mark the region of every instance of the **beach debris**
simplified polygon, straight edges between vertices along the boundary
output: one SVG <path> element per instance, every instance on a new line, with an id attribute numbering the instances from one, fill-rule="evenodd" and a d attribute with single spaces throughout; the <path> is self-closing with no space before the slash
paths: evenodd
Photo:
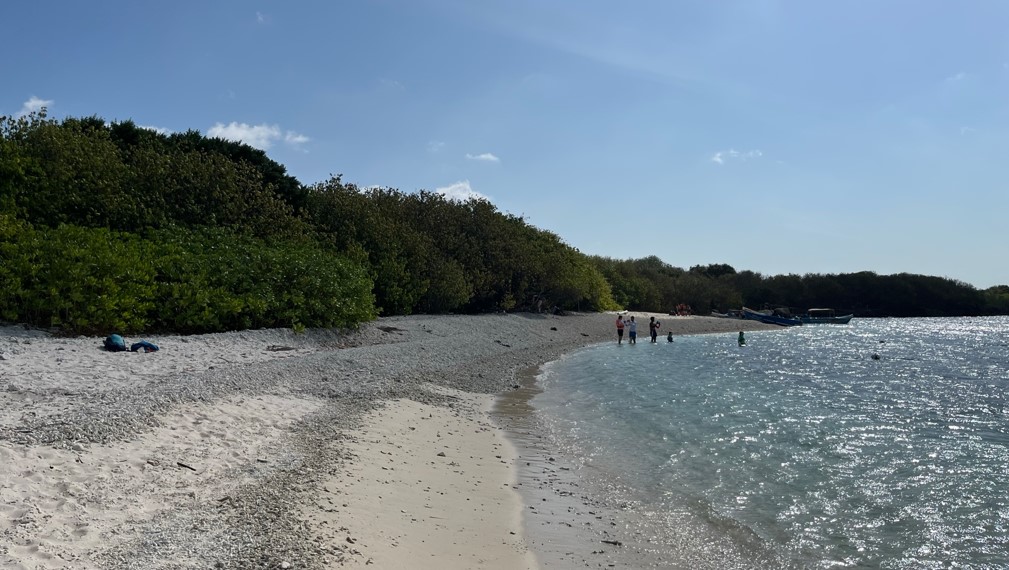
<path id="1" fill-rule="evenodd" d="M 182 462 L 177 462 L 177 466 L 191 470 L 195 472 L 197 469 L 189 465 Z"/>
<path id="2" fill-rule="evenodd" d="M 103 346 L 105 350 L 112 352 L 119 352 L 126 351 L 127 349 L 125 341 L 121 335 L 117 334 L 110 334 L 104 341 Z"/>
<path id="3" fill-rule="evenodd" d="M 266 347 L 267 351 L 275 352 L 286 351 L 296 350 L 296 348 L 291 346 L 279 345 L 270 345 Z"/>
<path id="4" fill-rule="evenodd" d="M 622 546 L 622 542 L 617 540 L 607 540 L 603 539 L 605 540 L 601 540 L 601 542 L 607 544 L 615 546 Z"/>
<path id="5" fill-rule="evenodd" d="M 446 457 L 446 456 L 445 452 L 439 452 L 437 455 L 437 456 L 442 457 Z"/>
<path id="6" fill-rule="evenodd" d="M 134 343 L 130 346 L 130 352 L 137 352 L 142 350 L 144 353 L 155 352 L 159 350 L 159 347 L 155 344 L 145 340 L 141 340 L 140 342 Z"/>

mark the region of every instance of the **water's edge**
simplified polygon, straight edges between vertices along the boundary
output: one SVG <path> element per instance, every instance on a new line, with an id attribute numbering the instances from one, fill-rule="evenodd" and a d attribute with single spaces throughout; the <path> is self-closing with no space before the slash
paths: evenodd
<path id="1" fill-rule="evenodd" d="M 796 566 L 780 559 L 772 559 L 754 536 L 741 541 L 739 536 L 714 536 L 698 528 L 673 522 L 662 513 L 651 513 L 633 497 L 634 492 L 594 466 L 592 461 L 566 452 L 551 438 L 532 400 L 544 391 L 540 378 L 547 363 L 540 367 L 527 367 L 516 372 L 517 389 L 498 396 L 491 412 L 494 422 L 501 427 L 518 452 L 516 488 L 524 502 L 523 525 L 527 542 L 543 568 L 601 567 L 646 569 L 651 568 L 700 570 L 791 568 Z"/>
<path id="2" fill-rule="evenodd" d="M 499 395 L 491 412 L 495 423 L 504 429 L 506 436 L 518 450 L 517 479 L 516 488 L 524 502 L 523 524 L 527 542 L 543 568 L 564 568 L 593 566 L 647 568 L 655 566 L 623 537 L 624 526 L 619 511 L 583 490 L 579 475 L 580 466 L 552 448 L 535 416 L 532 399 L 543 390 L 536 381 L 541 369 L 535 366 L 521 369 L 516 374 L 518 389 Z"/>

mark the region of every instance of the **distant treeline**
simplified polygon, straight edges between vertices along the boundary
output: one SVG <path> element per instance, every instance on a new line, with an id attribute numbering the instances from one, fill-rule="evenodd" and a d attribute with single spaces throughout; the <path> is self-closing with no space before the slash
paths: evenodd
<path id="1" fill-rule="evenodd" d="M 844 274 L 818 274 L 765 276 L 748 270 L 738 271 L 729 265 L 719 264 L 692 267 L 686 270 L 668 265 L 656 257 L 622 261 L 598 257 L 593 259 L 611 285 L 614 297 L 618 304 L 632 309 L 663 312 L 681 303 L 689 305 L 695 313 L 724 312 L 744 306 L 756 309 L 782 308 L 794 313 L 803 313 L 810 308 L 833 308 L 840 314 L 852 313 L 859 317 L 968 316 L 1009 314 L 1009 286 L 1000 286 L 981 291 L 968 284 L 948 278 L 910 274 L 878 275 L 872 272 Z"/>
<path id="2" fill-rule="evenodd" d="M 1009 290 L 1004 287 L 981 292 L 964 283 L 927 276 L 870 274 L 766 277 L 719 264 L 682 270 L 653 257 L 623 261 L 587 256 L 564 243 L 558 236 L 498 210 L 486 200 L 453 201 L 431 191 L 410 194 L 391 189 L 362 189 L 336 178 L 306 187 L 261 151 L 240 143 L 205 137 L 197 131 L 165 135 L 127 121 L 110 123 L 97 117 L 49 120 L 44 111 L 21 117 L 0 117 L 0 320 L 75 332 L 148 331 L 205 332 L 267 327 L 351 327 L 378 315 L 527 310 L 604 310 L 620 308 L 665 312 L 678 303 L 689 303 L 697 312 L 768 304 L 805 307 L 825 305 L 869 315 L 965 315 L 1009 313 Z"/>

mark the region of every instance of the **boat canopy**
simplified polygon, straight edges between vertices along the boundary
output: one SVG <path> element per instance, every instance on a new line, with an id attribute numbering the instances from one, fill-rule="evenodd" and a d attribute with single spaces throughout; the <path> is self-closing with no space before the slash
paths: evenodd
<path id="1" fill-rule="evenodd" d="M 807 311 L 810 316 L 835 316 L 835 310 L 827 308 L 812 308 Z"/>

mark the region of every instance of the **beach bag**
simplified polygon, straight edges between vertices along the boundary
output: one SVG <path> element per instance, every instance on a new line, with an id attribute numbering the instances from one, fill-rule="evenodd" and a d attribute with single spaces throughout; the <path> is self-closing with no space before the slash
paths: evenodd
<path id="1" fill-rule="evenodd" d="M 109 351 L 116 352 L 127 350 L 125 341 L 119 334 L 112 334 L 107 337 L 104 342 L 104 348 Z"/>

